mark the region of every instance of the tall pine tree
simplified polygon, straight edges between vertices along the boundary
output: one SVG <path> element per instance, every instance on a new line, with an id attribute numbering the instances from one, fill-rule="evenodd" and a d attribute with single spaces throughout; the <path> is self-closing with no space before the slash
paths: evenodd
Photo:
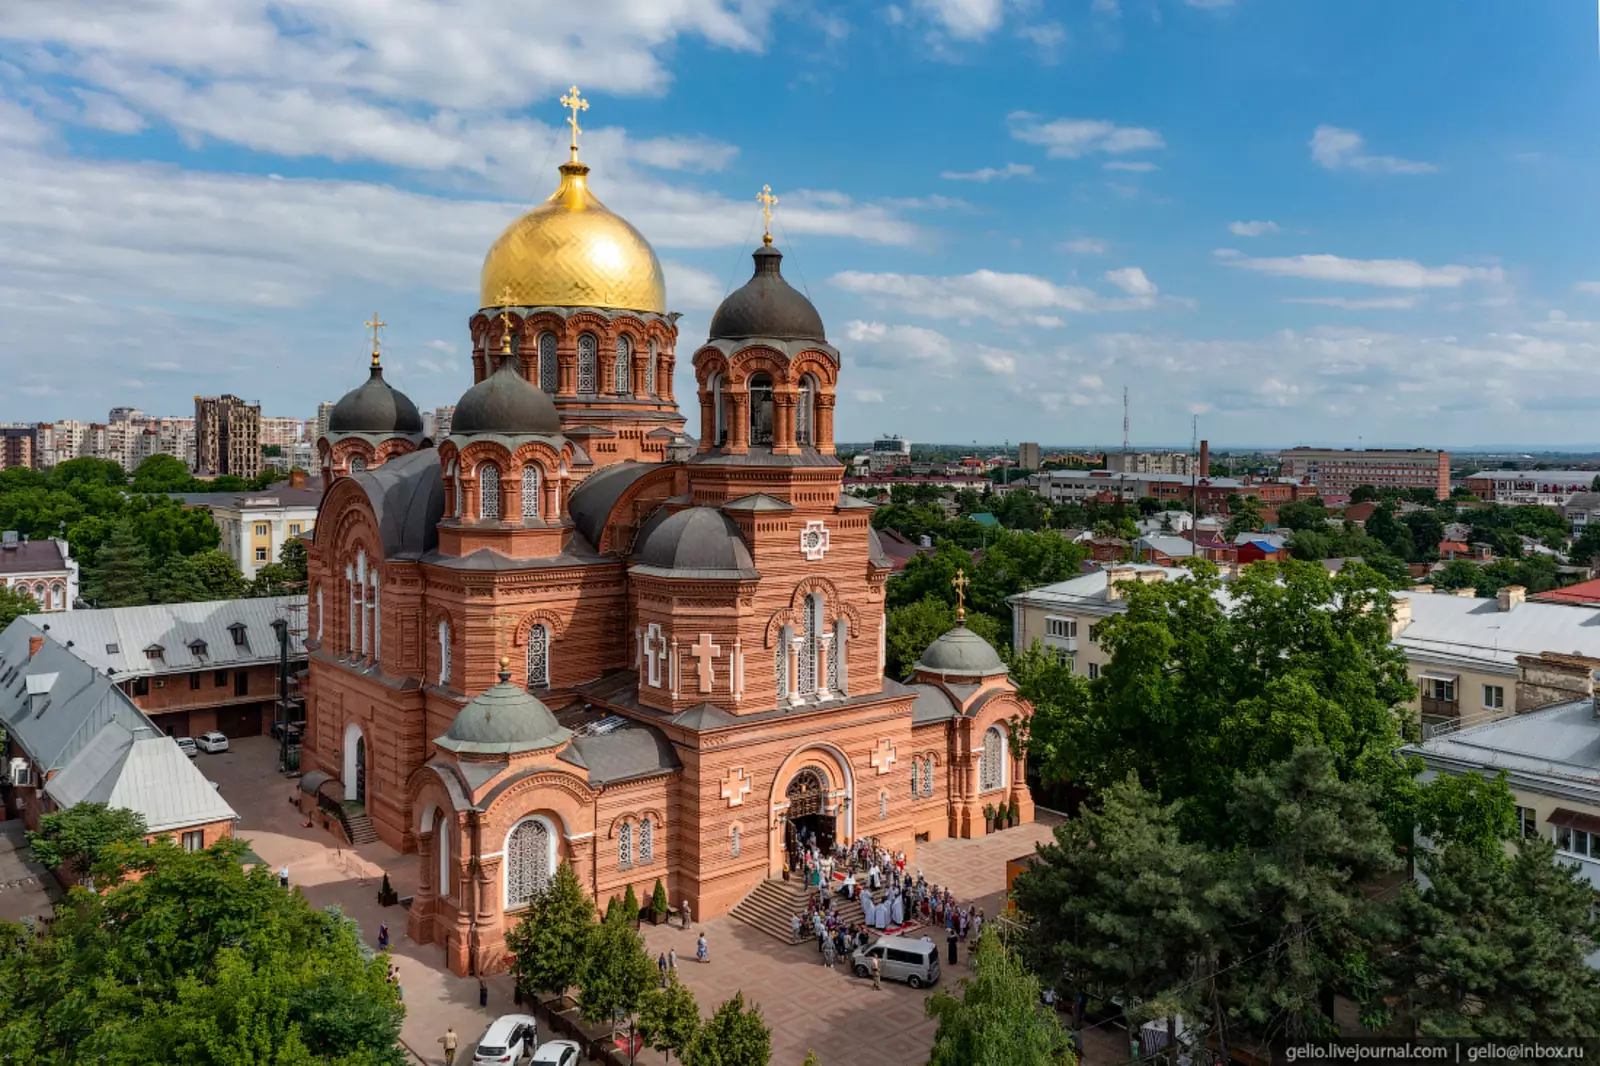
<path id="1" fill-rule="evenodd" d="M 143 605 L 149 602 L 148 589 L 151 578 L 149 559 L 145 546 L 138 538 L 130 524 L 125 521 L 117 524 L 108 539 L 98 549 L 89 575 L 90 599 L 96 607 L 102 608 Z"/>

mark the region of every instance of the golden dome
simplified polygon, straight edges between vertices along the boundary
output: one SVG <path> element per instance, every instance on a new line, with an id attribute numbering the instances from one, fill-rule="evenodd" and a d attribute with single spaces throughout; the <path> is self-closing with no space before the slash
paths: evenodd
<path id="1" fill-rule="evenodd" d="M 629 223 L 605 207 L 591 192 L 586 181 L 588 166 L 572 161 L 560 168 L 562 183 L 547 200 L 512 223 L 489 249 L 481 274 L 481 306 L 591 306 L 665 314 L 666 308 L 664 281 L 660 263 L 648 242 Z"/>

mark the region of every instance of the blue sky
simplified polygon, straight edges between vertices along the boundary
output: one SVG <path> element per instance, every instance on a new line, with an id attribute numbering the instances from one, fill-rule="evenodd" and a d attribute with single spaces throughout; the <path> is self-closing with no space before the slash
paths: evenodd
<path id="1" fill-rule="evenodd" d="M 747 276 L 763 182 L 779 194 L 776 231 L 789 278 L 809 290 L 844 356 L 836 423 L 841 440 L 897 431 L 918 440 L 1104 443 L 1120 439 L 1122 387 L 1131 390 L 1134 443 L 1187 442 L 1191 415 L 1217 444 L 1595 444 L 1600 362 L 1600 157 L 1595 142 L 1600 63 L 1593 4 L 1463 0 L 902 0 L 898 4 L 698 0 L 520 0 L 12 0 L 0 6 L 0 373 L 0 419 L 102 418 L 112 404 L 184 414 L 196 393 L 232 392 L 303 418 L 364 378 L 364 319 L 376 309 L 386 321 L 389 375 L 424 408 L 451 402 L 471 383 L 465 336 L 483 253 L 507 222 L 552 190 L 566 135 L 556 97 L 575 81 L 590 101 L 583 149 L 597 194 L 641 229 L 667 266 L 669 306 L 681 312 L 678 395 L 692 396 L 691 358 L 718 299 Z"/>

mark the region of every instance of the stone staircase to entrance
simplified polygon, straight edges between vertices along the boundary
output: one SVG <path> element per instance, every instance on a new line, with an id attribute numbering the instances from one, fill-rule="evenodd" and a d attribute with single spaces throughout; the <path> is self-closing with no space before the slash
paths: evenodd
<path id="1" fill-rule="evenodd" d="M 366 814 L 363 806 L 347 803 L 342 807 L 340 820 L 349 843 L 354 847 L 377 841 L 378 837 L 370 819 Z"/>
<path id="2" fill-rule="evenodd" d="M 761 882 L 730 911 L 731 916 L 788 944 L 792 939 L 792 917 L 797 914 L 804 916 L 809 893 L 802 879 L 796 878 L 789 881 L 773 878 Z M 859 924 L 865 920 L 859 902 L 834 896 L 835 908 L 841 922 Z"/>

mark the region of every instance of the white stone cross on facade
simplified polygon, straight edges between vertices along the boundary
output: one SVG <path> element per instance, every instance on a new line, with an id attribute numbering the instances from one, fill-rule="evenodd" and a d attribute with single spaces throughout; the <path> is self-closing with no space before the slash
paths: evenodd
<path id="1" fill-rule="evenodd" d="M 745 774 L 742 766 L 729 768 L 727 774 L 721 783 L 720 796 L 727 801 L 729 808 L 742 805 L 744 796 L 751 791 L 752 785 L 750 780 Z"/>
<path id="2" fill-rule="evenodd" d="M 712 642 L 711 634 L 702 632 L 696 643 L 689 648 L 690 653 L 695 656 L 698 662 L 698 671 L 699 691 L 703 693 L 712 692 L 714 683 L 714 661 L 721 652 L 720 646 Z"/>
<path id="3" fill-rule="evenodd" d="M 889 738 L 881 738 L 872 753 L 870 760 L 871 765 L 875 767 L 880 775 L 891 773 L 892 764 L 896 761 L 896 754 L 894 746 Z"/>

